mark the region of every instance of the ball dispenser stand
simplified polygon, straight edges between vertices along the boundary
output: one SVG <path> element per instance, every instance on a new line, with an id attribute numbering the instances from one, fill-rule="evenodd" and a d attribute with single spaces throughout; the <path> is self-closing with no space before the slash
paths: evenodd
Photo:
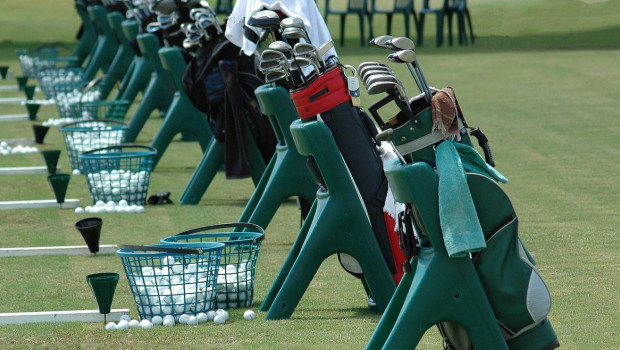
<path id="1" fill-rule="evenodd" d="M 32 126 L 34 135 L 34 139 L 36 144 L 42 144 L 44 143 L 44 139 L 46 135 L 50 128 L 51 127 L 37 124 L 33 124 Z"/>
<path id="2" fill-rule="evenodd" d="M 57 202 L 62 209 L 62 205 L 64 202 L 67 189 L 70 178 L 70 174 L 52 174 L 48 176 L 48 181 L 53 190 Z"/>
<path id="3" fill-rule="evenodd" d="M 102 219 L 97 217 L 91 217 L 80 220 L 76 223 L 75 227 L 79 232 L 82 236 L 87 245 L 90 252 L 96 255 L 99 250 L 99 246 L 100 236 L 102 225 Z"/>
<path id="4" fill-rule="evenodd" d="M 106 315 L 111 312 L 111 307 L 115 291 L 119 278 L 119 273 L 97 273 L 95 274 L 87 275 L 86 279 L 95 298 L 98 305 L 99 312 L 104 315 L 104 327 L 107 322 Z"/>
<path id="5" fill-rule="evenodd" d="M 52 175 L 56 173 L 57 166 L 59 157 L 61 152 L 60 150 L 45 150 L 40 152 L 44 159 L 48 170 L 48 174 Z"/>

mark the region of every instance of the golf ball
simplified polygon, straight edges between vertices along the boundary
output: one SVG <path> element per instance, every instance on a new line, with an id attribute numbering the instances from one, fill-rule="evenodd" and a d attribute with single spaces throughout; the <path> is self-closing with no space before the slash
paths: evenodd
<path id="1" fill-rule="evenodd" d="M 214 319 L 214 317 L 218 314 L 214 311 L 208 311 L 207 313 L 207 317 L 209 321 Z"/>
<path id="2" fill-rule="evenodd" d="M 130 320 L 128 323 L 130 328 L 134 328 L 141 327 L 140 322 L 136 320 Z"/>
<path id="3" fill-rule="evenodd" d="M 249 320 L 254 320 L 256 317 L 256 315 L 254 311 L 252 310 L 246 310 L 244 313 L 244 319 Z"/>
<path id="4" fill-rule="evenodd" d="M 163 320 L 161 316 L 153 316 L 151 321 L 153 325 L 161 325 L 163 322 Z"/>
<path id="5" fill-rule="evenodd" d="M 125 330 L 129 328 L 129 325 L 127 321 L 125 320 L 120 320 L 116 325 L 116 330 Z"/>
<path id="6" fill-rule="evenodd" d="M 201 323 L 207 322 L 208 318 L 207 314 L 206 314 L 202 312 L 196 316 L 198 322 Z"/>
<path id="7" fill-rule="evenodd" d="M 223 316 L 225 321 L 228 320 L 229 316 L 228 312 L 222 309 L 218 309 L 216 312 L 217 314 L 222 316 L 222 318 Z"/>
<path id="8" fill-rule="evenodd" d="M 163 325 L 166 326 L 171 327 L 175 325 L 175 323 L 174 318 L 164 318 L 163 321 Z"/>
<path id="9" fill-rule="evenodd" d="M 143 329 L 149 329 L 153 328 L 153 324 L 149 320 L 145 319 L 139 322 L 139 326 Z M 134 320 L 133 320 L 131 321 L 136 321 Z"/>
<path id="10" fill-rule="evenodd" d="M 213 320 L 215 324 L 221 324 L 225 323 L 225 319 L 221 314 L 217 314 L 214 318 Z"/>
<path id="11" fill-rule="evenodd" d="M 187 324 L 189 316 L 186 314 L 182 314 L 179 318 L 178 322 L 181 324 Z"/>
<path id="12" fill-rule="evenodd" d="M 105 327 L 105 330 L 116 330 L 116 324 L 113 322 L 108 322 Z"/>
<path id="13" fill-rule="evenodd" d="M 75 169 L 72 171 L 72 175 L 77 176 L 81 175 L 81 173 L 79 169 Z"/>
<path id="14" fill-rule="evenodd" d="M 84 209 L 82 207 L 79 207 L 75 208 L 75 213 L 78 214 L 82 214 L 84 213 Z"/>
<path id="15" fill-rule="evenodd" d="M 191 326 L 192 325 L 197 325 L 198 323 L 197 317 L 192 315 L 193 316 L 189 316 L 187 320 L 187 324 Z"/>

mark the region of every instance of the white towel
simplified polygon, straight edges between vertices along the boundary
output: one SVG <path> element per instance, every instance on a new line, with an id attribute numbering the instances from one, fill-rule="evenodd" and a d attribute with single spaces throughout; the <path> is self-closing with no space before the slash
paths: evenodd
<path id="1" fill-rule="evenodd" d="M 246 55 L 252 55 L 256 49 L 256 44 L 252 42 L 244 37 L 244 18 L 245 24 L 252 14 L 258 11 L 267 9 L 268 10 L 280 11 L 288 17 L 297 17 L 303 20 L 310 40 L 315 47 L 319 47 L 323 44 L 332 40 L 331 35 L 318 9 L 314 0 L 299 0 L 291 1 L 269 0 L 237 0 L 231 14 L 228 19 L 225 34 L 229 41 L 241 48 Z M 324 57 L 327 59 L 332 56 L 337 56 L 335 49 L 331 48 Z M 264 29 L 250 27 L 247 28 L 251 28 L 260 36 Z"/>

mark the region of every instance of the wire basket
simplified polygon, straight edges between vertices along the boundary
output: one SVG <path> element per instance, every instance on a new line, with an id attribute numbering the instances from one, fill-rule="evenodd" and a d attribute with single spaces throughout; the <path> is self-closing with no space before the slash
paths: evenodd
<path id="1" fill-rule="evenodd" d="M 37 78 L 41 89 L 44 93 L 46 99 L 54 99 L 57 93 L 62 92 L 66 93 L 75 90 L 81 90 L 86 84 L 83 79 L 83 75 L 84 69 L 79 67 L 75 67 L 71 68 L 46 69 L 39 71 Z M 53 85 L 57 85 L 56 89 Z"/>
<path id="2" fill-rule="evenodd" d="M 178 320 L 179 315 L 188 314 L 197 314 L 214 308 L 215 285 L 224 244 L 212 242 L 210 243 L 175 244 L 158 244 L 146 246 L 122 246 L 116 253 L 121 259 L 125 273 L 141 319 L 150 319 L 154 316 L 172 315 Z"/>
<path id="3" fill-rule="evenodd" d="M 144 205 L 146 198 L 155 156 L 157 151 L 154 147 L 132 144 L 122 144 L 120 145 L 100 148 L 84 152 L 78 156 L 86 176 L 93 203 L 101 200 L 105 202 L 112 201 L 117 203 L 123 199 L 127 201 L 129 205 Z"/>
<path id="4" fill-rule="evenodd" d="M 264 237 L 264 229 L 257 225 L 249 223 L 230 223 L 224 224 L 207 226 L 183 232 L 173 236 L 162 239 L 161 243 L 179 243 L 214 242 L 224 243 L 226 246 L 222 254 L 217 280 L 215 300 L 216 307 L 222 309 L 249 307 L 253 304 L 255 273 L 256 262 L 261 244 Z M 234 229 L 227 232 L 214 232 L 228 227 Z"/>
<path id="5" fill-rule="evenodd" d="M 98 86 L 103 82 L 102 78 L 97 78 L 85 85 L 76 86 L 74 82 L 68 81 L 58 82 L 51 85 L 51 89 L 61 118 L 78 120 L 85 119 L 95 119 L 97 115 L 102 115 L 99 113 L 93 113 L 96 107 L 90 107 L 90 113 L 82 113 L 83 104 L 100 103 L 101 106 L 114 105 L 118 104 L 125 107 L 121 110 L 123 119 L 129 105 L 128 101 L 121 102 L 111 101 L 101 101 Z M 118 119 L 118 117 L 115 118 L 111 117 L 107 119 Z"/>
<path id="6" fill-rule="evenodd" d="M 76 67 L 77 57 L 35 57 L 32 61 L 33 65 L 34 75 L 32 78 L 37 78 L 40 71 L 48 69 L 62 69 L 67 68 Z"/>
<path id="7" fill-rule="evenodd" d="M 23 75 L 33 79 L 37 77 L 37 72 L 34 65 L 34 59 L 38 57 L 50 59 L 58 56 L 58 48 L 38 48 L 33 50 L 18 50 L 16 51 L 22 72 Z"/>
<path id="8" fill-rule="evenodd" d="M 84 152 L 104 147 L 120 145 L 123 141 L 128 128 L 126 124 L 121 121 L 115 120 L 104 119 L 95 121 L 87 120 L 67 124 L 60 128 L 63 135 L 69 158 L 72 169 L 77 169 L 84 173 L 83 166 L 79 159 L 79 155 Z"/>

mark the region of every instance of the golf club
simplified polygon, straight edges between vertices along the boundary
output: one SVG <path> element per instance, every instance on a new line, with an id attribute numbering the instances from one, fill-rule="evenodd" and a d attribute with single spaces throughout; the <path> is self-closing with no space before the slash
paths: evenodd
<path id="1" fill-rule="evenodd" d="M 306 43 L 298 43 L 294 46 L 293 50 L 296 56 L 308 56 L 314 60 L 321 67 L 321 71 L 324 71 L 326 68 L 325 63 L 320 55 L 319 57 L 318 51 L 312 44 Z"/>
<path id="2" fill-rule="evenodd" d="M 367 75 L 363 80 L 364 86 L 368 87 L 368 86 L 377 81 L 398 81 L 402 86 L 402 82 L 399 80 L 393 75 L 388 73 L 382 72 L 378 72 L 375 74 Z"/>
<path id="3" fill-rule="evenodd" d="M 280 25 L 280 19 L 278 15 L 275 11 L 269 10 L 263 10 L 255 13 L 251 15 L 247 22 L 248 26 L 264 29 L 266 31 L 272 34 L 274 40 L 281 40 L 281 35 L 279 35 Z"/>
<path id="4" fill-rule="evenodd" d="M 422 87 L 421 91 L 425 94 L 425 98 L 427 102 L 430 102 L 432 95 L 431 91 L 417 63 L 416 55 L 414 51 L 410 50 L 402 50 L 388 55 L 388 60 L 392 62 L 399 63 L 406 63 L 410 70 L 413 70 L 412 65 L 413 62 L 416 62 L 416 72 L 420 73 L 420 78 L 422 82 Z"/>
<path id="5" fill-rule="evenodd" d="M 289 44 L 283 41 L 275 41 L 271 43 L 270 43 L 268 47 L 268 49 L 281 52 L 286 54 L 287 53 L 292 58 L 294 62 L 298 67 L 297 67 L 301 74 L 301 69 L 298 64 L 292 48 Z M 304 76 L 302 73 L 301 76 L 302 82 L 306 81 Z"/>
<path id="6" fill-rule="evenodd" d="M 394 37 L 390 35 L 383 35 L 385 36 L 380 36 L 372 39 L 369 43 L 374 46 L 381 48 L 387 48 L 385 45 L 386 42 L 393 39 Z"/>
<path id="7" fill-rule="evenodd" d="M 370 73 L 374 74 L 377 72 L 384 72 L 388 73 L 393 74 L 393 70 L 388 67 L 380 66 L 364 66 L 360 72 L 360 76 L 363 80 L 365 78 L 364 77 Z"/>
<path id="8" fill-rule="evenodd" d="M 318 53 L 319 57 L 323 58 L 324 55 L 330 50 L 334 47 L 334 42 L 330 40 L 322 45 L 318 48 Z"/>
<path id="9" fill-rule="evenodd" d="M 402 110 L 403 106 L 402 102 L 406 102 L 404 104 L 408 110 L 409 114 L 412 110 L 409 101 L 403 87 L 399 82 L 391 81 L 378 81 L 368 86 L 367 89 L 369 95 L 380 94 L 378 93 L 394 91 L 400 95 L 399 103 L 397 103 Z"/>
<path id="10" fill-rule="evenodd" d="M 287 30 L 289 28 L 295 28 L 303 30 L 303 36 L 302 36 L 307 43 L 311 44 L 307 30 L 303 21 L 301 18 L 293 17 L 287 17 L 282 20 L 280 24 L 281 28 L 283 32 Z"/>

